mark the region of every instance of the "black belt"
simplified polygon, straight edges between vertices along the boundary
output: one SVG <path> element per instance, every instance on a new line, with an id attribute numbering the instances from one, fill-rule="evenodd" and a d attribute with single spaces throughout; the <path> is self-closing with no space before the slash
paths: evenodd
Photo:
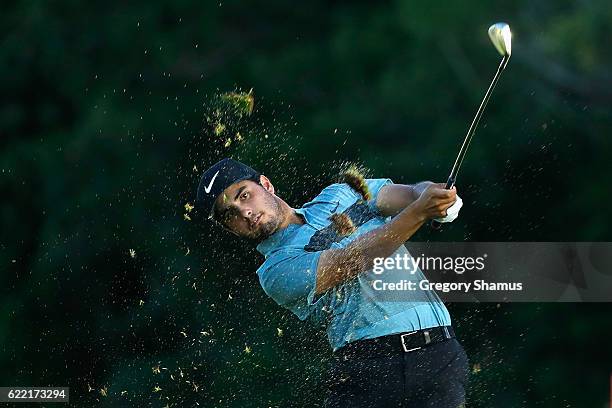
<path id="1" fill-rule="evenodd" d="M 344 356 L 363 354 L 409 352 L 419 350 L 432 344 L 438 343 L 455 337 L 454 329 L 450 326 L 441 326 L 437 327 L 425 329 L 416 331 L 389 335 L 371 339 L 355 341 L 344 346 L 337 350 L 334 354 Z"/>

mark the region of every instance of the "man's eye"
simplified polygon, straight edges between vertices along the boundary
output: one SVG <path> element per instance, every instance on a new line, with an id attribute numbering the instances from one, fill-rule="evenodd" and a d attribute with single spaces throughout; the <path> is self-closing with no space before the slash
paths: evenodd
<path id="1" fill-rule="evenodd" d="M 247 199 L 249 194 L 248 192 L 244 192 L 241 196 L 242 201 L 243 200 L 246 200 Z"/>

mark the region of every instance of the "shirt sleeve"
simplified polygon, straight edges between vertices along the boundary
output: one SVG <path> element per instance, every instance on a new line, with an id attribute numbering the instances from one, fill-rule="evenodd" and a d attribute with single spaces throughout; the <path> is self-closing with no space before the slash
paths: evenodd
<path id="1" fill-rule="evenodd" d="M 282 250 L 274 252 L 257 271 L 261 285 L 267 295 L 280 305 L 290 310 L 303 321 L 315 312 L 317 316 L 323 307 L 323 296 L 315 296 L 317 266 L 322 251 L 310 252 L 292 249 L 294 250 Z"/>
<path id="2" fill-rule="evenodd" d="M 383 186 L 393 184 L 392 180 L 388 178 L 381 178 L 379 179 L 366 179 L 366 183 L 370 192 L 372 198 L 370 199 L 368 203 L 371 209 L 380 215 L 380 212 L 376 204 L 377 198 L 379 192 Z"/>

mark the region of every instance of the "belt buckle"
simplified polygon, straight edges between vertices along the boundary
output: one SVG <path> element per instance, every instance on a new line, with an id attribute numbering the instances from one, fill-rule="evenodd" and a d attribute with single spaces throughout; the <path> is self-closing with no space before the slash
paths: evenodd
<path id="1" fill-rule="evenodd" d="M 405 333 L 401 335 L 400 334 L 400 338 L 401 344 L 403 349 L 406 353 L 418 350 L 422 348 L 423 347 L 418 347 L 410 349 L 408 349 L 406 344 L 405 342 L 405 338 L 414 334 L 418 332 L 416 331 L 412 331 L 414 332 Z"/>

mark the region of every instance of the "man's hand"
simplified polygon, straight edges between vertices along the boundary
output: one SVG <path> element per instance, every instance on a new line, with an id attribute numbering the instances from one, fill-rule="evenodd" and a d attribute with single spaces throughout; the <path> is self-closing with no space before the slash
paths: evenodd
<path id="1" fill-rule="evenodd" d="M 453 205 L 457 199 L 456 188 L 454 187 L 449 190 L 445 189 L 445 183 L 437 183 L 428 186 L 414 203 L 418 211 L 427 219 L 443 218 L 447 216 L 447 209 Z"/>
<path id="2" fill-rule="evenodd" d="M 445 217 L 441 218 L 437 218 L 434 220 L 440 223 L 449 223 L 454 221 L 458 216 L 463 203 L 462 199 L 457 194 L 456 198 L 457 198 L 455 202 L 448 208 L 446 212 L 447 214 Z"/>

